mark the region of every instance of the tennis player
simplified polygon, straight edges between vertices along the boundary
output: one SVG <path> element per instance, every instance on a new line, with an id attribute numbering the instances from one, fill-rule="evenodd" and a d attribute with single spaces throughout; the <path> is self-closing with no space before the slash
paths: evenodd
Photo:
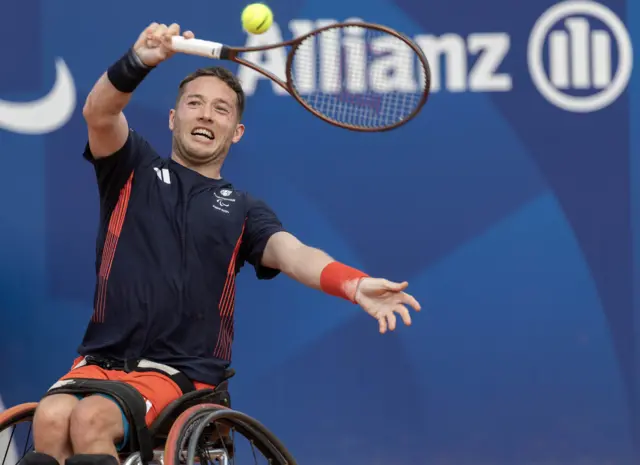
<path id="1" fill-rule="evenodd" d="M 72 389 L 79 379 L 118 381 L 132 388 L 145 400 L 147 426 L 172 401 L 189 391 L 219 385 L 230 363 L 233 332 L 235 277 L 245 262 L 253 266 L 259 279 L 272 279 L 281 272 L 307 286 L 353 302 L 378 321 L 380 334 L 396 328 L 396 313 L 406 325 L 412 324 L 408 306 L 420 311 L 420 304 L 405 291 L 407 284 L 372 277 L 306 245 L 285 230 L 275 213 L 262 201 L 238 189 L 221 176 L 221 167 L 232 145 L 240 141 L 246 128 L 241 122 L 245 101 L 243 90 L 233 73 L 219 67 L 200 69 L 183 80 L 168 123 L 173 135 L 170 160 L 159 155 L 142 136 L 129 126 L 123 111 L 136 88 L 153 69 L 174 54 L 170 38 L 181 33 L 178 25 L 152 24 L 145 29 L 129 51 L 103 74 L 88 95 L 83 112 L 88 128 L 88 142 L 83 156 L 94 166 L 100 198 L 100 224 L 97 242 L 95 303 L 93 314 L 71 370 L 57 382 L 39 404 L 33 421 L 35 450 L 23 459 L 26 464 L 117 465 L 119 451 L 127 441 L 131 425 L 109 390 Z M 184 32 L 184 38 L 194 38 L 193 32 Z"/>

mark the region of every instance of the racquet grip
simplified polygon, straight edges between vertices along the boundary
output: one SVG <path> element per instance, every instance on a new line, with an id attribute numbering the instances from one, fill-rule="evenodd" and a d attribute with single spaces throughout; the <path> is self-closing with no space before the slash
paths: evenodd
<path id="1" fill-rule="evenodd" d="M 195 38 L 187 39 L 181 36 L 174 36 L 172 39 L 172 46 L 175 51 L 187 54 L 196 55 L 210 58 L 219 59 L 223 48 L 223 44 L 219 43 Z"/>

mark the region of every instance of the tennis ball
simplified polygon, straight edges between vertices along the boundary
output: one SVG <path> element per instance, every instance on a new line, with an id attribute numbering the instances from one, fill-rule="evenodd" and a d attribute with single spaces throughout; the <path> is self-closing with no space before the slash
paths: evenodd
<path id="1" fill-rule="evenodd" d="M 266 5 L 262 3 L 254 3 L 245 7 L 242 13 L 241 19 L 244 30 L 253 34 L 261 34 L 267 31 L 271 27 L 273 20 L 273 14 L 270 8 Z"/>

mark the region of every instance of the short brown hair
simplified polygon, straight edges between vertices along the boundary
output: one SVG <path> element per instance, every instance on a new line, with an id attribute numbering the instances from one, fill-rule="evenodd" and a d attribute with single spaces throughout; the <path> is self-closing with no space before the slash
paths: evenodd
<path id="1" fill-rule="evenodd" d="M 218 78 L 226 84 L 236 93 L 237 99 L 238 120 L 240 120 L 243 114 L 245 106 L 245 95 L 240 82 L 234 74 L 226 68 L 217 66 L 213 66 L 199 69 L 185 77 L 180 83 L 178 89 L 178 93 L 176 103 L 179 102 L 184 92 L 184 87 L 190 82 L 202 76 L 209 76 Z"/>

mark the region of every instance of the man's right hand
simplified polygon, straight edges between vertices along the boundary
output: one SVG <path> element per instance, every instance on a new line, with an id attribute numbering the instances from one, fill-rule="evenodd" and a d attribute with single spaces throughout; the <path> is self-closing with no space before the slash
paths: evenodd
<path id="1" fill-rule="evenodd" d="M 151 23 L 140 35 L 133 48 L 137 55 L 144 64 L 151 67 L 155 66 L 169 58 L 176 53 L 172 48 L 171 37 L 180 35 L 180 25 L 173 23 L 168 28 L 165 24 Z M 185 31 L 182 37 L 189 38 L 194 38 L 194 34 L 190 31 Z"/>

